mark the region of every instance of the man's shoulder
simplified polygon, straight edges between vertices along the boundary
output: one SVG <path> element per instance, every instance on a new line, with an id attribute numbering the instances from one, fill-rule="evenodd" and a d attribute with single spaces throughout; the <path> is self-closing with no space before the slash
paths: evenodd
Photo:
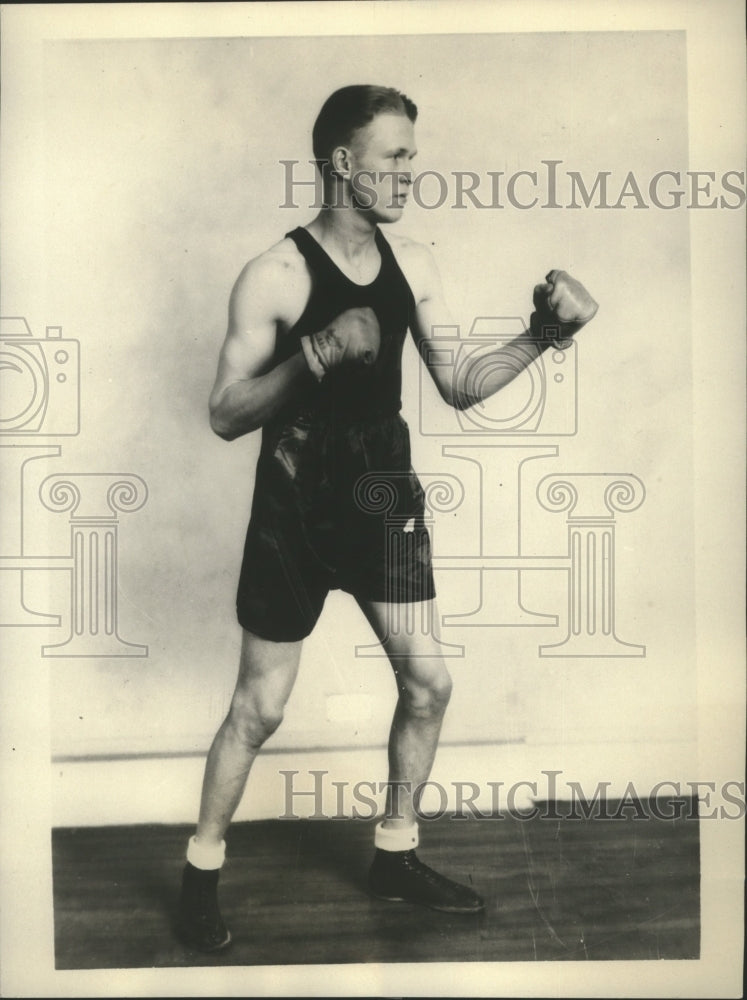
<path id="1" fill-rule="evenodd" d="M 233 292 L 234 300 L 249 297 L 271 303 L 283 314 L 288 308 L 292 313 L 296 305 L 296 300 L 301 301 L 308 297 L 310 279 L 304 257 L 299 251 L 294 241 L 286 237 L 251 259 L 245 264 L 236 281 Z"/>
<path id="2" fill-rule="evenodd" d="M 416 258 L 430 255 L 430 250 L 425 244 L 417 241 L 401 233 L 387 230 L 384 235 L 387 240 L 396 254 Z"/>
<path id="3" fill-rule="evenodd" d="M 438 274 L 436 262 L 429 246 L 398 233 L 387 233 L 386 238 L 390 245 L 398 263 L 408 281 L 417 301 L 420 295 L 425 295 Z"/>
<path id="4" fill-rule="evenodd" d="M 240 275 L 251 280 L 269 281 L 280 280 L 287 281 L 290 277 L 301 276 L 305 273 L 305 262 L 294 241 L 287 236 L 247 262 Z"/>

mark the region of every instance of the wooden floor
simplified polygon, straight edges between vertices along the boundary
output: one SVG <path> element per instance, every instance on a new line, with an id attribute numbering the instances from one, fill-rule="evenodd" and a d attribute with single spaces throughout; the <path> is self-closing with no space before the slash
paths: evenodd
<path id="1" fill-rule="evenodd" d="M 376 962 L 695 959 L 699 954 L 699 843 L 697 819 L 635 819 L 628 813 L 624 819 L 451 819 L 421 824 L 420 858 L 447 874 L 476 886 L 486 898 L 486 911 L 473 917 L 442 914 L 409 904 L 377 901 L 365 889 L 374 822 L 342 820 L 264 821 L 234 825 L 229 834 L 229 858 L 221 876 L 221 908 L 235 940 L 230 948 L 219 956 L 203 956 L 182 946 L 173 933 L 174 911 L 186 842 L 193 829 L 186 826 L 143 826 L 53 830 L 56 965 L 60 969 Z"/>

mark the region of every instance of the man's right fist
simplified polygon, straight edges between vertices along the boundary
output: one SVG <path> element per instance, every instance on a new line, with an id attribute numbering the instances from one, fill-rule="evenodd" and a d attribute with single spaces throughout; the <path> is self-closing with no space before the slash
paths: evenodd
<path id="1" fill-rule="evenodd" d="M 349 309 L 339 315 L 324 330 L 301 338 L 301 347 L 310 369 L 317 379 L 321 380 L 327 372 L 343 364 L 370 366 L 376 362 L 380 347 L 380 328 L 374 311 L 368 307 Z"/>
<path id="2" fill-rule="evenodd" d="M 530 327 L 535 336 L 544 337 L 548 328 L 557 329 L 559 335 L 551 340 L 558 347 L 568 347 L 569 339 L 594 317 L 598 309 L 598 304 L 580 282 L 562 270 L 555 269 L 548 273 L 544 283 L 536 285 L 534 289 L 533 300 L 536 311 L 531 316 Z"/>

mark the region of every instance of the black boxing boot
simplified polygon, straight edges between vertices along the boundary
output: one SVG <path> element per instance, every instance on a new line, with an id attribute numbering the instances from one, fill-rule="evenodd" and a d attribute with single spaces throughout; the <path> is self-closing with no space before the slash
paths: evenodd
<path id="1" fill-rule="evenodd" d="M 231 943 L 231 936 L 220 914 L 217 897 L 217 888 L 220 870 L 225 854 L 225 843 L 221 842 L 220 846 L 202 845 L 193 836 L 188 845 L 187 860 L 183 873 L 179 906 L 178 929 L 181 939 L 189 946 L 204 952 L 214 952 L 225 948 Z"/>
<path id="2" fill-rule="evenodd" d="M 373 895 L 382 900 L 413 902 L 439 911 L 453 913 L 477 913 L 484 909 L 484 901 L 476 892 L 438 873 L 419 860 L 414 849 L 417 844 L 417 826 L 409 830 L 387 829 L 380 824 L 376 829 L 376 851 L 369 873 L 369 888 Z M 401 846 L 406 849 L 395 849 Z"/>
<path id="3" fill-rule="evenodd" d="M 403 901 L 417 903 L 436 910 L 453 913 L 477 913 L 484 909 L 484 900 L 472 890 L 438 873 L 420 861 L 414 850 L 394 852 L 377 849 L 369 875 L 369 885 L 372 892 L 377 898 L 392 901 Z"/>

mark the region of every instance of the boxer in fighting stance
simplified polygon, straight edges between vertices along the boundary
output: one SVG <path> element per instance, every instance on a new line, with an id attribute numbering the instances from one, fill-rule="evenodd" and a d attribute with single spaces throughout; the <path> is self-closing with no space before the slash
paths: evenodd
<path id="1" fill-rule="evenodd" d="M 414 902 L 452 913 L 475 913 L 485 905 L 476 893 L 432 870 L 417 858 L 418 830 L 412 792 L 428 778 L 452 684 L 435 636 L 391 627 L 393 606 L 435 601 L 429 537 L 424 522 L 424 494 L 411 467 L 408 431 L 401 417 L 401 352 L 408 327 L 426 364 L 434 328 L 452 325 L 435 264 L 427 248 L 401 236 L 384 236 L 381 227 L 401 218 L 411 184 L 416 106 L 390 87 L 353 86 L 337 91 L 324 103 L 313 130 L 314 155 L 324 178 L 325 206 L 306 227 L 298 228 L 244 267 L 231 294 L 228 328 L 210 401 L 211 428 L 228 441 L 262 427 L 262 443 L 236 602 L 243 635 L 238 677 L 230 708 L 208 754 L 197 831 L 188 844 L 180 904 L 180 933 L 191 946 L 207 951 L 222 949 L 232 940 L 218 910 L 217 883 L 225 852 L 224 838 L 258 750 L 279 725 L 297 673 L 303 640 L 315 626 L 329 589 L 340 588 L 352 594 L 380 640 L 393 666 L 399 697 L 389 735 L 389 783 L 383 820 L 377 825 L 369 884 L 372 894 L 385 900 Z M 559 269 L 534 288 L 531 327 L 510 343 L 495 348 L 493 366 L 481 359 L 479 378 L 470 377 L 469 365 L 428 367 L 444 402 L 463 410 L 498 391 L 553 342 L 543 334 L 550 327 L 553 338 L 573 336 L 595 313 L 598 306 L 580 283 Z M 356 491 L 373 477 L 389 486 L 403 534 L 400 560 L 387 559 L 385 517 L 368 511 Z"/>

